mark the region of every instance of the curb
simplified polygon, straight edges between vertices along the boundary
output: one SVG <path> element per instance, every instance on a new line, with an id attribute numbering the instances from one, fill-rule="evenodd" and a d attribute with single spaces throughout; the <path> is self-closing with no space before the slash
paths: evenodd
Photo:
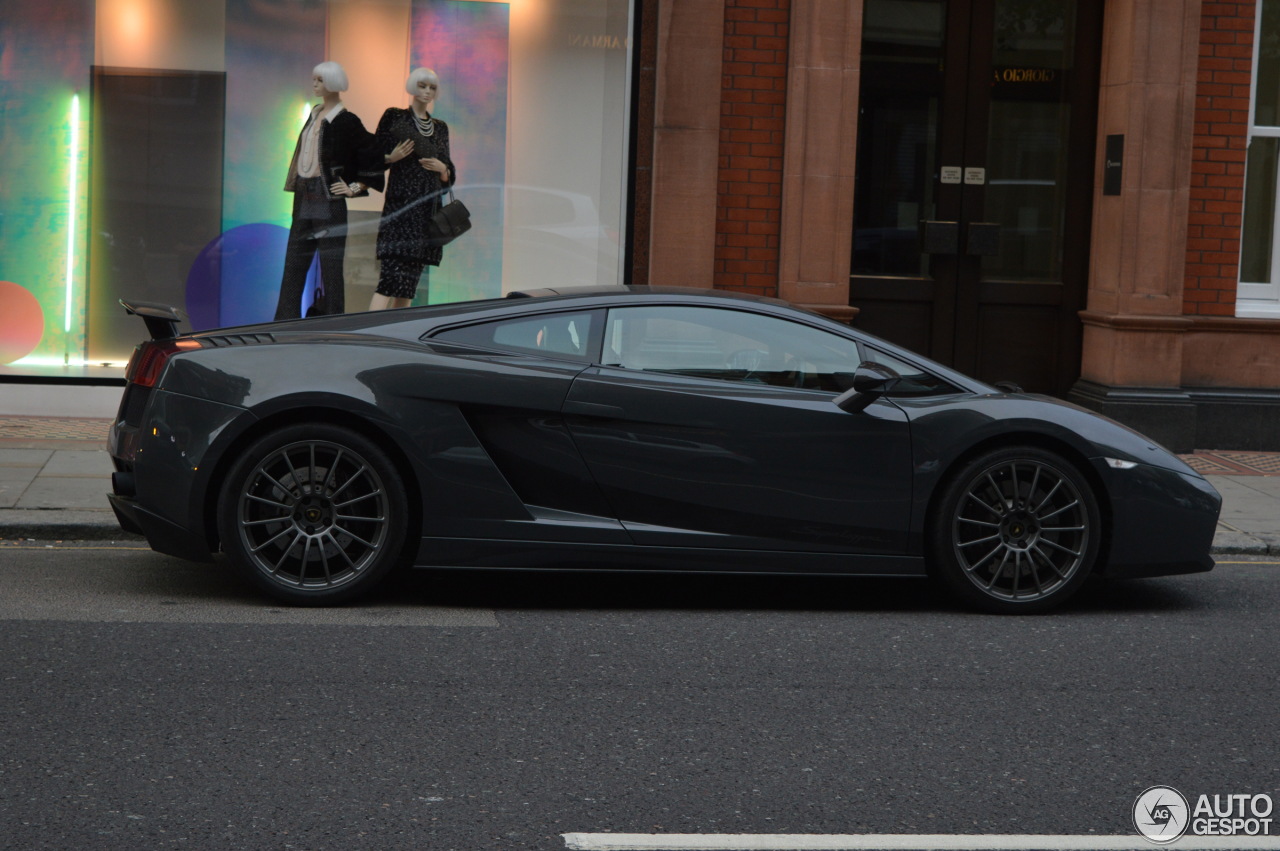
<path id="1" fill-rule="evenodd" d="M 9 540 L 20 538 L 43 540 L 145 541 L 144 537 L 121 530 L 113 512 L 97 510 L 33 509 L 0 509 L 0 539 Z"/>
<path id="2" fill-rule="evenodd" d="M 1260 539 L 1244 533 L 1220 531 L 1215 536 L 1211 551 L 1211 555 L 1280 555 L 1280 539 L 1273 542 Z"/>

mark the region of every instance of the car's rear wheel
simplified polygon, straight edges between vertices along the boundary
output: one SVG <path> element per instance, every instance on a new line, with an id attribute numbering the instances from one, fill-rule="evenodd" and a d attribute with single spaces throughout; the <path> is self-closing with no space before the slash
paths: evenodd
<path id="1" fill-rule="evenodd" d="M 1056 453 L 1026 446 L 997 449 L 972 459 L 945 483 L 938 508 L 931 519 L 928 544 L 933 571 L 960 597 L 983 610 L 1000 613 L 1033 613 L 1061 605 L 1077 591 L 1094 567 L 1101 538 L 1101 522 L 1097 500 L 1087 480 L 1071 462 Z"/>
<path id="2" fill-rule="evenodd" d="M 256 585 L 280 601 L 296 605 L 327 605 L 345 602 L 369 591 L 396 564 L 404 545 L 408 506 L 402 480 L 385 452 L 365 436 L 351 429 L 329 424 L 289 426 L 259 439 L 240 456 L 225 481 L 219 500 L 218 521 L 222 545 L 232 562 Z"/>

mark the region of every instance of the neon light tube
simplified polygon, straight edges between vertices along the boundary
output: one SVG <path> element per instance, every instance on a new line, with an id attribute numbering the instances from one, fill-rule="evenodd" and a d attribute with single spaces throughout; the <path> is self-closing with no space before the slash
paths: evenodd
<path id="1" fill-rule="evenodd" d="M 68 229 L 64 331 L 69 333 L 71 329 L 75 252 L 77 181 L 79 103 L 78 95 L 73 95 L 70 118 L 71 126 L 69 165 L 69 196 Z"/>

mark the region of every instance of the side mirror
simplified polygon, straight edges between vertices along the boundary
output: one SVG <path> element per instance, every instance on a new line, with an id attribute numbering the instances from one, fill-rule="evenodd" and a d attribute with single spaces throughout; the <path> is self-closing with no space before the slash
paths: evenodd
<path id="1" fill-rule="evenodd" d="M 885 393 L 900 379 L 900 374 L 885 365 L 867 361 L 860 364 L 854 373 L 851 388 L 834 399 L 834 404 L 849 413 L 859 413 Z"/>

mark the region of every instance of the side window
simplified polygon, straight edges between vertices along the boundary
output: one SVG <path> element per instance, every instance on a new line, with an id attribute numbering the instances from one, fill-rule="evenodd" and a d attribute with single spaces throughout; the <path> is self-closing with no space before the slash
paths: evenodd
<path id="1" fill-rule="evenodd" d="M 671 306 L 622 308 L 609 311 L 601 363 L 631 369 L 758 384 L 839 392 L 848 387 L 859 360 L 856 344 L 852 340 L 795 322 L 743 311 L 713 308 Z"/>
<path id="2" fill-rule="evenodd" d="M 939 395 L 959 392 L 957 388 L 945 381 L 901 360 L 869 347 L 864 347 L 865 360 L 889 367 L 899 374 L 902 378 L 887 395 L 891 397 Z"/>
<path id="3" fill-rule="evenodd" d="M 431 338 L 487 349 L 523 354 L 537 354 L 588 361 L 592 360 L 592 337 L 593 321 L 599 322 L 599 314 L 591 312 L 577 312 L 539 315 L 530 317 L 521 317 L 444 330 Z"/>

